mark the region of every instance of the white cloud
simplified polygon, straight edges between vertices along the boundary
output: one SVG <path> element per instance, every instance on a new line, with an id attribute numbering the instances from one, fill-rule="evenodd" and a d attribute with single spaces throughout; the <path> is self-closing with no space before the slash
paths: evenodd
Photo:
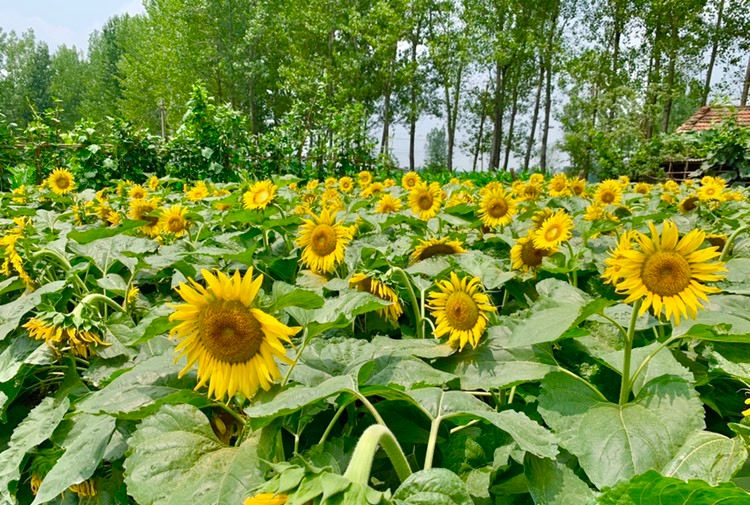
<path id="1" fill-rule="evenodd" d="M 61 44 L 74 45 L 81 50 L 87 46 L 88 34 L 81 34 L 69 27 L 52 23 L 38 16 L 26 16 L 7 10 L 0 10 L 0 20 L 2 20 L 2 30 L 7 31 L 12 30 L 19 34 L 23 33 L 29 29 L 33 29 L 37 40 L 45 41 L 53 52 Z"/>

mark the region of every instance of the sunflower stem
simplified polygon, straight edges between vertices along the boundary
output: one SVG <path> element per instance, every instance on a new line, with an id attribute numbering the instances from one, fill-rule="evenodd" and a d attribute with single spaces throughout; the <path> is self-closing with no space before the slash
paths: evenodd
<path id="1" fill-rule="evenodd" d="M 393 266 L 395 267 L 391 267 L 391 271 L 400 273 L 403 280 L 408 291 L 415 319 L 417 335 L 418 338 L 423 339 L 424 337 L 424 326 L 423 322 L 424 318 L 422 314 L 422 306 L 418 301 L 409 275 L 401 268 Z"/>
<path id="2" fill-rule="evenodd" d="M 432 468 L 437 439 L 439 431 L 439 427 L 443 418 L 439 416 L 432 420 L 431 425 L 429 437 L 425 457 L 424 470 L 428 470 Z"/>
<path id="3" fill-rule="evenodd" d="M 725 244 L 720 256 L 719 261 L 724 262 L 726 261 L 729 254 L 729 251 L 738 235 L 748 229 L 748 225 L 746 225 L 739 228 L 730 235 Z"/>
<path id="4" fill-rule="evenodd" d="M 631 384 L 635 383 L 636 380 L 639 375 L 648 364 L 656 355 L 667 347 L 672 343 L 678 340 L 684 336 L 682 335 L 680 336 L 672 336 L 662 343 L 653 351 L 648 355 L 643 360 L 633 374 L 631 378 Z"/>
<path id="5" fill-rule="evenodd" d="M 619 404 L 623 405 L 628 402 L 631 386 L 630 369 L 631 365 L 632 349 L 637 319 L 641 304 L 641 300 L 637 300 L 633 306 L 631 317 L 625 341 L 623 360 L 622 380 L 619 398 Z"/>
<path id="6" fill-rule="evenodd" d="M 301 356 L 304 350 L 308 344 L 311 339 L 308 336 L 308 332 L 306 326 L 303 330 L 303 335 L 302 344 L 297 352 L 294 360 L 290 366 L 282 382 L 281 386 L 284 387 L 288 382 L 294 369 L 298 363 Z"/>
<path id="7" fill-rule="evenodd" d="M 374 425 L 367 428 L 359 439 L 349 464 L 344 475 L 346 479 L 363 486 L 368 486 L 374 457 L 379 447 L 382 447 L 392 464 L 400 480 L 405 481 L 412 473 L 407 459 L 401 447 L 392 432 L 383 425 Z"/>
<path id="8" fill-rule="evenodd" d="M 318 445 L 322 444 L 326 441 L 332 430 L 341 416 L 348 406 L 350 402 L 346 402 L 337 410 L 320 439 Z"/>

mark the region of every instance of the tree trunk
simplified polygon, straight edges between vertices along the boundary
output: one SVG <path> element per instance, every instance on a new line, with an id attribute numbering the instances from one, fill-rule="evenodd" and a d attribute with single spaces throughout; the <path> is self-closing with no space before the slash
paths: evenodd
<path id="1" fill-rule="evenodd" d="M 644 131 L 646 139 L 650 139 L 653 135 L 653 111 L 658 99 L 658 89 L 661 76 L 661 61 L 660 40 L 660 30 L 658 25 L 655 30 L 651 61 L 654 63 L 650 65 L 652 71 L 649 74 L 649 81 L 647 87 L 647 98 L 645 102 L 645 108 Z"/>
<path id="2" fill-rule="evenodd" d="M 481 149 L 482 141 L 484 133 L 484 127 L 486 116 L 485 102 L 485 98 L 487 94 L 489 83 L 485 89 L 485 93 L 480 97 L 480 120 L 479 129 L 475 146 L 473 159 L 472 166 L 472 172 L 476 172 L 476 170 L 479 154 Z"/>
<path id="3" fill-rule="evenodd" d="M 748 99 L 748 95 L 750 91 L 750 56 L 749 56 L 746 70 L 743 89 L 741 99 L 741 106 L 747 106 Z"/>
<path id="4" fill-rule="evenodd" d="M 678 34 L 676 25 L 673 24 L 671 31 L 671 44 L 667 75 L 667 95 L 662 114 L 662 120 L 661 129 L 665 134 L 669 128 L 669 124 L 673 102 L 675 71 L 677 55 Z"/>
<path id="5" fill-rule="evenodd" d="M 412 73 L 411 77 L 410 96 L 409 125 L 409 170 L 415 171 L 415 144 L 417 113 L 417 99 L 416 70 L 418 69 L 417 60 L 417 51 L 420 34 L 421 25 L 418 23 L 416 31 L 412 39 L 410 59 Z"/>
<path id="6" fill-rule="evenodd" d="M 510 153 L 513 140 L 515 119 L 517 112 L 519 79 L 517 75 L 513 83 L 514 89 L 513 89 L 511 114 L 507 138 L 505 152 L 503 167 L 503 171 L 507 171 L 508 169 Z"/>
<path id="7" fill-rule="evenodd" d="M 460 93 L 462 78 L 463 66 L 460 66 L 457 71 L 453 99 L 453 103 L 450 102 L 450 91 L 446 82 L 445 94 L 447 109 L 448 132 L 447 133 L 447 167 L 449 171 L 453 172 L 453 156 L 455 141 L 455 136 L 458 113 L 458 106 L 460 98 Z"/>
<path id="8" fill-rule="evenodd" d="M 719 5 L 717 18 L 714 31 L 711 53 L 704 86 L 701 105 L 704 106 L 707 104 L 710 91 L 712 74 L 716 59 L 719 47 L 719 35 L 721 28 L 724 5 L 724 0 L 720 0 Z"/>
<path id="9" fill-rule="evenodd" d="M 543 62 L 543 57 L 540 53 L 540 70 L 535 99 L 530 132 L 528 137 L 526 151 L 524 159 L 523 168 L 524 172 L 528 170 L 533 147 L 533 143 L 536 131 L 540 106 L 542 88 L 544 84 L 545 68 Z"/>
<path id="10" fill-rule="evenodd" d="M 380 150 L 380 154 L 383 155 L 388 151 L 389 145 L 390 115 L 390 102 L 391 100 L 390 83 L 386 87 L 384 101 L 383 127 Z"/>
<path id="11" fill-rule="evenodd" d="M 547 42 L 547 52 L 545 60 L 546 68 L 545 100 L 544 115 L 544 124 L 542 136 L 540 159 L 540 168 L 543 173 L 547 173 L 547 150 L 549 134 L 552 102 L 552 84 L 553 44 L 557 29 L 558 13 L 555 12 Z"/>
<path id="12" fill-rule="evenodd" d="M 504 80 L 503 76 L 505 71 L 498 60 L 495 70 L 495 82 L 493 98 L 493 135 L 489 166 L 489 170 L 499 170 L 499 163 L 502 139 L 503 119 L 503 112 L 504 106 L 502 96 L 503 94 Z"/>

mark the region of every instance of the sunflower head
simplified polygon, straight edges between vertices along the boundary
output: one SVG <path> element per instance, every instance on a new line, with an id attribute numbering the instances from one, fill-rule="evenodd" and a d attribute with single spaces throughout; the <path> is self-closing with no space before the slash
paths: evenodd
<path id="1" fill-rule="evenodd" d="M 402 207 L 402 203 L 400 199 L 394 197 L 387 193 L 381 197 L 375 208 L 376 213 L 385 214 L 394 213 L 400 211 Z"/>
<path id="2" fill-rule="evenodd" d="M 529 183 L 536 185 L 541 185 L 544 181 L 544 177 L 542 174 L 538 173 L 533 173 L 529 178 Z"/>
<path id="3" fill-rule="evenodd" d="M 712 233 L 706 235 L 706 241 L 712 246 L 716 247 L 718 251 L 722 251 L 726 245 L 728 240 L 728 235 L 723 233 Z"/>
<path id="4" fill-rule="evenodd" d="M 173 235 L 176 237 L 180 237 L 184 235 L 187 230 L 189 224 L 186 218 L 186 216 L 188 209 L 178 204 L 167 209 L 163 210 L 160 217 L 158 226 L 161 232 Z"/>
<path id="5" fill-rule="evenodd" d="M 244 193 L 243 197 L 244 209 L 264 209 L 273 201 L 278 187 L 269 180 L 263 180 L 252 185 L 249 190 Z"/>
<path id="6" fill-rule="evenodd" d="M 594 194 L 594 202 L 601 206 L 614 205 L 619 204 L 622 199 L 622 184 L 617 180 L 610 180 L 612 179 L 601 182 L 598 186 Z"/>
<path id="7" fill-rule="evenodd" d="M 284 342 L 290 343 L 290 338 L 301 329 L 288 327 L 272 316 L 253 306 L 263 280 L 262 274 L 254 279 L 250 268 L 243 277 L 237 270 L 231 277 L 221 272 L 213 273 L 207 270 L 201 272 L 206 284 L 202 285 L 191 279 L 179 285 L 176 291 L 185 303 L 173 305 L 175 311 L 170 316 L 170 320 L 179 322 L 171 331 L 171 335 L 179 341 L 175 349 L 180 357 L 186 357 L 187 361 L 180 375 L 184 375 L 194 364 L 198 362 L 198 389 L 208 383 L 208 395 L 220 401 L 238 392 L 251 399 L 259 389 L 269 390 L 273 382 L 281 377 L 275 359 L 286 360 Z"/>
<path id="8" fill-rule="evenodd" d="M 44 340 L 47 346 L 57 352 L 59 352 L 68 347 L 74 355 L 86 358 L 95 353 L 98 346 L 106 346 L 111 345 L 104 341 L 92 329 L 80 328 L 67 324 L 62 324 L 54 322 L 57 318 L 51 315 L 45 315 L 31 319 L 22 326 L 28 331 L 30 337 L 39 340 Z"/>
<path id="9" fill-rule="evenodd" d="M 361 187 L 365 187 L 367 186 L 372 182 L 373 178 L 372 173 L 366 170 L 363 170 L 358 173 L 358 182 Z"/>
<path id="10" fill-rule="evenodd" d="M 146 221 L 146 224 L 142 226 L 141 230 L 147 235 L 151 237 L 155 237 L 159 235 L 159 221 L 158 212 L 160 201 L 158 198 L 150 198 L 148 199 L 138 199 L 130 201 L 128 216 L 132 219 Z"/>
<path id="11" fill-rule="evenodd" d="M 698 198 L 702 201 L 719 201 L 723 200 L 723 194 L 726 184 L 726 182 L 722 179 L 710 177 L 704 177 L 702 181 L 701 186 L 698 190 L 697 193 Z"/>
<path id="12" fill-rule="evenodd" d="M 128 191 L 128 195 L 131 200 L 147 198 L 148 192 L 142 185 L 138 184 L 134 184 Z"/>
<path id="13" fill-rule="evenodd" d="M 373 276 L 362 273 L 356 273 L 351 277 L 349 282 L 350 286 L 362 291 L 368 292 L 381 299 L 390 302 L 390 305 L 378 310 L 378 314 L 385 319 L 395 323 L 403 313 L 403 307 L 395 290 L 384 281 Z"/>
<path id="14" fill-rule="evenodd" d="M 652 185 L 648 183 L 644 182 L 640 182 L 635 185 L 634 190 L 637 193 L 644 195 L 648 194 L 652 189 Z"/>
<path id="15" fill-rule="evenodd" d="M 512 269 L 528 272 L 537 269 L 542 263 L 544 258 L 554 253 L 556 249 L 537 248 L 534 244 L 533 233 L 529 235 L 518 239 L 515 244 L 511 249 L 510 254 Z"/>
<path id="16" fill-rule="evenodd" d="M 644 314 L 650 307 L 658 318 L 664 311 L 667 318 L 679 325 L 680 318 L 686 316 L 695 317 L 703 301 L 707 300 L 707 294 L 719 292 L 717 288 L 703 284 L 720 280 L 724 277 L 720 272 L 725 270 L 723 262 L 711 261 L 720 255 L 716 247 L 701 248 L 705 240 L 705 232 L 698 230 L 692 230 L 680 239 L 676 224 L 668 220 L 664 222 L 661 235 L 657 230 L 653 223 L 649 223 L 651 236 L 639 233 L 634 236 L 634 243 L 630 245 L 617 245 L 622 257 L 611 256 L 608 265 L 613 268 L 617 268 L 616 281 L 616 289 L 627 296 L 626 304 L 641 300 L 640 314 Z"/>
<path id="17" fill-rule="evenodd" d="M 303 248 L 301 261 L 315 273 L 327 273 L 332 271 L 337 265 L 343 261 L 346 248 L 353 237 L 354 229 L 335 220 L 335 216 L 327 210 L 323 210 L 320 215 L 304 221 L 295 244 Z"/>
<path id="18" fill-rule="evenodd" d="M 262 493 L 245 499 L 244 505 L 284 505 L 287 503 L 288 497 L 282 494 Z"/>
<path id="19" fill-rule="evenodd" d="M 568 240 L 572 237 L 573 221 L 571 216 L 563 210 L 559 210 L 543 221 L 539 228 L 534 231 L 533 238 L 535 247 L 539 249 L 556 249 L 559 245 Z"/>
<path id="20" fill-rule="evenodd" d="M 429 185 L 425 182 L 420 182 L 409 192 L 409 204 L 412 211 L 419 218 L 426 221 L 436 216 L 440 209 L 443 199 L 443 193 L 439 184 L 435 182 L 430 183 Z"/>
<path id="21" fill-rule="evenodd" d="M 431 257 L 436 256 L 459 254 L 466 252 L 460 241 L 447 238 L 434 239 L 420 240 L 419 245 L 415 249 L 410 256 L 411 263 L 415 263 Z"/>
<path id="22" fill-rule="evenodd" d="M 483 224 L 488 227 L 507 226 L 511 221 L 516 212 L 516 202 L 506 193 L 502 187 L 498 187 L 484 192 L 480 205 L 479 215 Z"/>
<path id="23" fill-rule="evenodd" d="M 347 176 L 339 178 L 338 184 L 339 190 L 345 193 L 348 193 L 352 191 L 354 187 L 354 182 L 352 178 Z"/>
<path id="24" fill-rule="evenodd" d="M 679 211 L 682 213 L 688 213 L 696 209 L 699 205 L 700 199 L 695 195 L 690 195 L 681 200 L 678 206 Z"/>
<path id="25" fill-rule="evenodd" d="M 72 173 L 66 169 L 58 168 L 51 173 L 46 180 L 45 183 L 56 195 L 64 195 L 74 190 L 75 186 L 75 181 Z"/>
<path id="26" fill-rule="evenodd" d="M 410 171 L 403 175 L 401 180 L 401 184 L 404 189 L 409 190 L 413 189 L 421 180 L 420 175 L 413 171 Z"/>
<path id="27" fill-rule="evenodd" d="M 435 337 L 440 338 L 448 334 L 448 344 L 461 350 L 468 344 L 475 348 L 486 328 L 489 314 L 497 310 L 491 303 L 488 296 L 481 291 L 480 280 L 476 277 L 467 276 L 460 279 L 455 272 L 451 272 L 450 280 L 438 281 L 437 286 L 438 290 L 429 293 L 429 308 L 436 320 Z"/>
<path id="28" fill-rule="evenodd" d="M 553 197 L 566 196 L 570 194 L 569 186 L 569 182 L 567 176 L 563 173 L 559 173 L 554 176 L 550 181 L 548 187 L 548 191 L 549 195 Z"/>
<path id="29" fill-rule="evenodd" d="M 570 180 L 569 183 L 569 187 L 572 193 L 577 196 L 581 196 L 584 194 L 586 187 L 586 182 L 582 179 L 577 177 Z"/>
<path id="30" fill-rule="evenodd" d="M 202 200 L 208 196 L 210 192 L 208 187 L 204 181 L 198 181 L 192 188 L 186 191 L 186 196 L 188 200 L 194 201 L 198 201 Z"/>
<path id="31" fill-rule="evenodd" d="M 80 498 L 90 498 L 96 496 L 97 492 L 95 482 L 92 478 L 91 478 L 79 483 L 71 485 L 68 490 L 75 494 Z"/>

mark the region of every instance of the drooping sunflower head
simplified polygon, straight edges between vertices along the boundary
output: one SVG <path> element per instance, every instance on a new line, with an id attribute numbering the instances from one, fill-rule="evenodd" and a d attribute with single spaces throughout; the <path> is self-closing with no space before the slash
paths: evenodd
<path id="1" fill-rule="evenodd" d="M 384 281 L 374 276 L 361 273 L 356 273 L 351 277 L 349 282 L 350 286 L 362 291 L 368 292 L 381 299 L 390 302 L 390 305 L 376 311 L 380 316 L 395 323 L 403 313 L 403 307 L 396 291 Z"/>
<path id="2" fill-rule="evenodd" d="M 573 219 L 568 213 L 563 210 L 559 210 L 544 221 L 538 229 L 534 230 L 533 237 L 535 247 L 539 249 L 556 249 L 559 245 L 568 240 L 572 237 L 573 223 Z"/>
<path id="3" fill-rule="evenodd" d="M 147 198 L 148 192 L 142 185 L 138 184 L 134 184 L 128 191 L 128 195 L 131 200 Z"/>
<path id="4" fill-rule="evenodd" d="M 610 179 L 602 182 L 598 185 L 594 195 L 594 201 L 598 204 L 603 206 L 610 205 L 618 205 L 622 199 L 622 185 L 619 181 Z"/>
<path id="5" fill-rule="evenodd" d="M 420 175 L 413 171 L 410 171 L 403 175 L 401 182 L 402 187 L 407 190 L 412 190 L 421 180 Z"/>
<path id="6" fill-rule="evenodd" d="M 376 213 L 385 214 L 399 212 L 402 207 L 402 203 L 400 199 L 394 197 L 390 194 L 386 193 L 381 197 L 375 208 Z"/>
<path id="7" fill-rule="evenodd" d="M 66 169 L 58 168 L 51 173 L 46 180 L 45 183 L 56 195 L 64 195 L 74 190 L 75 186 L 75 181 L 72 173 Z"/>
<path id="8" fill-rule="evenodd" d="M 705 238 L 708 243 L 712 246 L 716 247 L 718 251 L 722 251 L 726 245 L 729 238 L 727 234 L 721 233 L 710 233 L 712 234 L 707 234 Z"/>
<path id="9" fill-rule="evenodd" d="M 412 211 L 419 218 L 426 221 L 436 216 L 440 209 L 443 199 L 443 193 L 439 184 L 435 182 L 430 183 L 429 185 L 425 182 L 420 182 L 409 192 L 409 204 Z"/>
<path id="10" fill-rule="evenodd" d="M 178 204 L 167 209 L 163 210 L 160 216 L 158 225 L 160 232 L 173 235 L 176 237 L 180 237 L 184 235 L 187 230 L 189 224 L 186 216 L 188 209 Z"/>
<path id="11" fill-rule="evenodd" d="M 567 176 L 563 173 L 559 173 L 554 176 L 550 181 L 548 187 L 548 191 L 549 195 L 553 197 L 566 196 L 570 194 L 569 183 Z"/>
<path id="12" fill-rule="evenodd" d="M 498 187 L 493 190 L 487 191 L 483 194 L 480 204 L 479 215 L 483 224 L 488 227 L 505 226 L 509 224 L 516 212 L 516 202 L 506 193 L 502 187 Z"/>
<path id="13" fill-rule="evenodd" d="M 288 499 L 287 495 L 280 494 L 266 493 L 262 493 L 256 495 L 252 497 L 246 498 L 243 505 L 285 505 Z"/>
<path id="14" fill-rule="evenodd" d="M 466 252 L 460 241 L 447 238 L 441 238 L 437 239 L 421 239 L 419 244 L 415 249 L 410 256 L 410 262 L 415 263 L 434 256 L 460 254 Z"/>
<path id="15" fill-rule="evenodd" d="M 451 272 L 450 279 L 437 282 L 438 290 L 429 293 L 429 308 L 436 320 L 435 337 L 440 338 L 448 334 L 448 343 L 461 351 L 468 343 L 475 349 L 486 328 L 489 314 L 496 311 L 488 296 L 482 292 L 479 278 L 468 276 L 460 278 L 455 272 Z"/>
<path id="16" fill-rule="evenodd" d="M 688 213 L 698 208 L 700 200 L 696 195 L 690 195 L 681 200 L 678 206 L 679 211 L 682 213 Z"/>
<path id="17" fill-rule="evenodd" d="M 96 353 L 97 347 L 110 345 L 99 337 L 95 331 L 87 328 L 78 328 L 70 324 L 54 322 L 61 316 L 54 317 L 48 313 L 39 317 L 32 318 L 22 326 L 28 331 L 30 337 L 39 340 L 43 340 L 47 346 L 58 353 L 68 348 L 74 355 L 86 358 Z"/>
<path id="18" fill-rule="evenodd" d="M 662 312 L 678 325 L 681 317 L 695 317 L 703 301 L 707 300 L 707 294 L 719 292 L 717 288 L 703 284 L 723 279 L 721 272 L 725 270 L 723 263 L 713 260 L 720 255 L 716 247 L 701 248 L 705 240 L 705 233 L 700 230 L 692 230 L 681 238 L 675 224 L 669 220 L 664 222 L 661 236 L 652 222 L 648 224 L 652 235 L 637 234 L 632 248 L 620 247 L 622 258 L 613 256 L 609 264 L 618 268 L 616 289 L 627 296 L 625 304 L 641 300 L 640 314 L 644 314 L 650 307 L 658 318 Z"/>
<path id="19" fill-rule="evenodd" d="M 519 270 L 525 272 L 531 271 L 537 269 L 542 263 L 544 258 L 552 254 L 557 250 L 553 249 L 538 248 L 534 245 L 533 236 L 533 232 L 529 235 L 518 239 L 511 249 L 510 254 L 512 269 Z"/>
<path id="20" fill-rule="evenodd" d="M 315 216 L 311 219 L 306 219 L 300 227 L 299 235 L 296 241 L 297 246 L 304 247 L 301 258 L 303 263 L 316 273 L 326 273 L 330 272 L 343 261 L 346 248 L 353 238 L 354 229 L 335 220 L 335 215 L 324 209 L 319 216 Z"/>
<path id="21" fill-rule="evenodd" d="M 68 490 L 75 494 L 80 498 L 90 498 L 96 496 L 97 492 L 96 485 L 94 480 L 95 479 L 91 478 L 79 483 L 69 486 Z"/>
<path id="22" fill-rule="evenodd" d="M 243 197 L 244 209 L 264 209 L 272 202 L 276 194 L 277 188 L 270 180 L 262 180 L 264 181 L 259 181 L 252 185 L 249 190 L 244 193 Z"/>
<path id="23" fill-rule="evenodd" d="M 275 359 L 286 360 L 284 342 L 290 343 L 290 337 L 296 334 L 301 328 L 286 326 L 274 317 L 255 307 L 254 302 L 263 280 L 263 275 L 253 278 L 253 272 L 250 268 L 243 277 L 237 270 L 231 277 L 221 272 L 213 273 L 207 270 L 201 270 L 205 286 L 191 279 L 177 287 L 177 292 L 185 303 L 173 305 L 175 311 L 170 316 L 170 320 L 179 322 L 169 333 L 179 341 L 175 349 L 179 357 L 185 357 L 187 361 L 180 373 L 181 377 L 197 363 L 198 389 L 208 384 L 208 396 L 220 401 L 239 392 L 247 398 L 252 398 L 259 389 L 269 390 L 273 382 L 281 378 Z"/>

